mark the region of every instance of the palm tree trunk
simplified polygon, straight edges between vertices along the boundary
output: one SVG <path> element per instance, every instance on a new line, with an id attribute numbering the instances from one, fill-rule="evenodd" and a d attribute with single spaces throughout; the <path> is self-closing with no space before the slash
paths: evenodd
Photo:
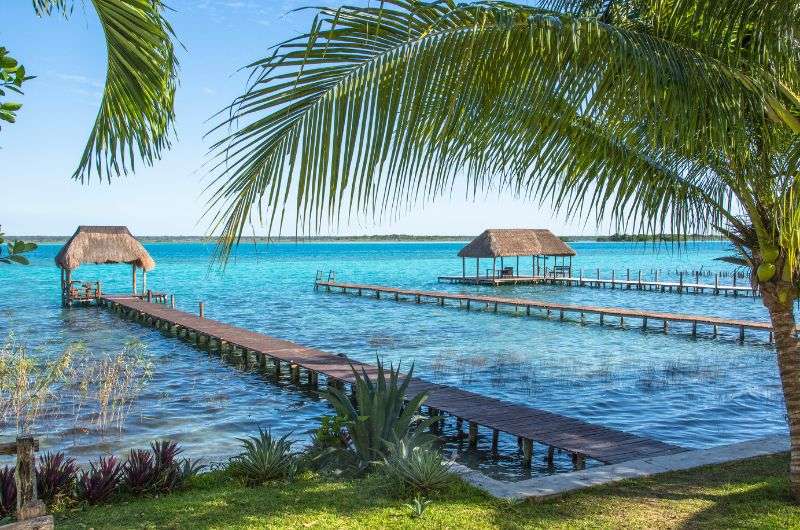
<path id="1" fill-rule="evenodd" d="M 793 310 L 793 302 L 783 304 L 778 300 L 776 284 L 771 283 L 761 285 L 764 304 L 768 310 L 771 318 L 776 346 L 778 366 L 781 379 L 789 426 L 791 450 L 790 463 L 790 492 L 795 502 L 800 502 L 800 341 L 796 336 L 795 331 L 796 325 Z"/>

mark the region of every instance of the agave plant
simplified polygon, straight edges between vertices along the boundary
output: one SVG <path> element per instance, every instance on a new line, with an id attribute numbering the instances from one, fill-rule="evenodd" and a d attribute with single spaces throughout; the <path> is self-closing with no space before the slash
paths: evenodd
<path id="1" fill-rule="evenodd" d="M 384 470 L 391 479 L 414 491 L 417 495 L 426 494 L 440 490 L 452 482 L 453 476 L 450 471 L 451 462 L 445 462 L 438 450 L 432 448 L 429 444 L 417 445 L 410 439 L 403 439 L 390 444 L 388 454 L 384 461 Z"/>
<path id="2" fill-rule="evenodd" d="M 339 415 L 345 418 L 352 448 L 358 457 L 361 468 L 365 469 L 373 463 L 381 460 L 386 452 L 388 440 L 409 439 L 413 438 L 418 445 L 427 440 L 433 440 L 432 436 L 423 432 L 439 418 L 422 418 L 417 413 L 418 409 L 428 398 L 427 392 L 420 393 L 406 400 L 406 393 L 413 374 L 413 365 L 401 382 L 399 365 L 396 369 L 390 364 L 387 377 L 386 368 L 378 358 L 376 378 L 374 382 L 362 367 L 361 373 L 351 366 L 355 377 L 353 402 L 343 391 L 330 387 L 324 395 Z"/>
<path id="3" fill-rule="evenodd" d="M 76 489 L 78 498 L 85 501 L 89 504 L 99 504 L 103 502 L 116 492 L 119 486 L 123 468 L 116 457 L 112 456 L 101 457 L 98 463 L 90 462 L 90 468 L 82 472 L 78 480 Z"/>
<path id="4" fill-rule="evenodd" d="M 0 519 L 10 515 L 16 510 L 16 495 L 15 472 L 14 468 L 9 466 L 4 466 L 0 471 Z"/>
<path id="5" fill-rule="evenodd" d="M 292 443 L 288 438 L 288 434 L 278 439 L 274 438 L 269 431 L 264 431 L 259 428 L 259 435 L 243 439 L 239 439 L 244 449 L 241 454 L 231 458 L 229 465 L 229 471 L 233 476 L 243 480 L 246 484 L 253 485 L 261 484 L 275 479 L 290 478 L 294 475 L 297 469 L 297 462 L 295 457 L 291 452 Z"/>
<path id="6" fill-rule="evenodd" d="M 49 452 L 39 457 L 39 464 L 36 469 L 36 479 L 39 498 L 49 505 L 58 497 L 72 496 L 77 475 L 77 467 L 74 459 L 66 456 L 63 452 L 53 453 Z"/>

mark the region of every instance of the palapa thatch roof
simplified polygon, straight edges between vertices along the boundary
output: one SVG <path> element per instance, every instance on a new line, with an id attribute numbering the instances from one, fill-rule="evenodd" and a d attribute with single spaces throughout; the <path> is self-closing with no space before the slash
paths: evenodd
<path id="1" fill-rule="evenodd" d="M 537 255 L 556 256 L 572 256 L 576 254 L 574 250 L 547 229 L 487 229 L 457 253 L 459 257 L 484 258 L 492 258 L 506 256 L 533 256 Z"/>
<path id="2" fill-rule="evenodd" d="M 85 263 L 103 264 L 112 263 L 123 263 L 134 264 L 148 272 L 155 267 L 155 262 L 139 241 L 123 226 L 79 226 L 75 233 L 60 250 L 55 259 L 56 264 L 63 269 L 72 270 Z"/>

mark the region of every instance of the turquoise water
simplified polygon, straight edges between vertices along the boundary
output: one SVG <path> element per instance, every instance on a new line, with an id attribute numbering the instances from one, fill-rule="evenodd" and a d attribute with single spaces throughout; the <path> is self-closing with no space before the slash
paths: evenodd
<path id="1" fill-rule="evenodd" d="M 684 333 L 663 333 L 537 318 L 382 300 L 312 290 L 316 271 L 334 269 L 338 280 L 429 289 L 484 292 L 581 304 L 604 305 L 767 320 L 760 299 L 551 286 L 484 288 L 437 284 L 436 276 L 461 273 L 461 260 L 455 256 L 462 243 L 286 244 L 243 246 L 224 273 L 209 267 L 211 244 L 147 244 L 158 267 L 147 276 L 150 288 L 175 294 L 178 308 L 194 312 L 202 299 L 209 317 L 364 361 L 373 361 L 377 355 L 408 366 L 415 361 L 418 376 L 688 447 L 708 447 L 786 431 L 784 411 L 773 350 L 756 334 L 738 346 L 734 330 L 713 338 L 703 330 L 697 340 Z M 59 273 L 52 260 L 59 245 L 43 245 L 32 257 L 32 266 L 0 268 L 0 335 L 12 331 L 43 356 L 79 339 L 94 353 L 117 352 L 129 338 L 142 341 L 155 372 L 120 429 L 102 433 L 68 415 L 46 420 L 38 428 L 46 447 L 63 448 L 82 459 L 140 444 L 158 436 L 180 439 L 189 453 L 212 460 L 224 459 L 236 450 L 236 438 L 263 427 L 278 433 L 292 432 L 300 444 L 306 441 L 317 417 L 330 411 L 314 392 L 296 390 L 286 381 L 242 366 L 96 308 L 62 309 L 59 304 Z M 625 269 L 661 270 L 660 277 L 667 280 L 678 270 L 733 270 L 715 258 L 729 253 L 723 243 L 698 243 L 681 250 L 640 244 L 587 242 L 573 244 L 578 254 L 572 266 L 607 276 L 613 266 L 621 278 Z M 491 474 L 511 478 L 522 477 L 515 440 L 501 436 L 501 459 L 483 458 L 490 442 L 484 435 L 477 453 L 460 453 L 460 458 Z M 80 280 L 102 279 L 105 292 L 130 290 L 128 266 L 83 266 L 73 276 Z M 459 445 L 452 440 L 444 450 L 456 451 Z M 559 460 L 559 469 L 569 468 L 565 456 Z M 0 426 L 0 434 L 11 434 L 13 428 Z M 521 259 L 522 272 L 531 264 Z M 533 472 L 545 472 L 539 463 Z"/>

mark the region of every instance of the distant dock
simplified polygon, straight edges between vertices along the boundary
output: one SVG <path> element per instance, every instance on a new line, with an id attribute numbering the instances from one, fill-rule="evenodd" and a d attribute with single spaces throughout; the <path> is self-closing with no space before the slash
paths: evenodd
<path id="1" fill-rule="evenodd" d="M 409 385 L 409 397 L 425 390 L 430 394 L 426 404 L 429 414 L 454 417 L 459 433 L 466 422 L 470 447 L 477 447 L 480 427 L 490 429 L 492 453 L 497 453 L 499 432 L 516 436 L 522 449 L 523 466 L 530 467 L 533 456 L 533 442 L 539 442 L 549 448 L 544 458 L 551 467 L 556 449 L 571 453 L 574 467 L 581 470 L 587 457 L 603 463 L 618 463 L 632 460 L 682 452 L 685 448 L 527 406 L 503 401 L 450 386 L 437 384 L 414 378 Z M 206 318 L 202 303 L 197 316 L 162 304 L 148 302 L 138 297 L 104 295 L 96 300 L 101 307 L 106 307 L 123 316 L 187 340 L 202 348 L 241 355 L 246 363 L 258 364 L 263 368 L 273 363 L 276 375 L 286 370 L 294 384 L 300 386 L 302 378 L 309 387 L 317 388 L 320 374 L 329 386 L 351 385 L 355 379 L 351 366 L 374 377 L 378 369 L 374 366 Z M 174 305 L 174 298 L 170 297 L 170 305 Z M 301 370 L 305 372 L 305 378 L 301 377 Z"/>
<path id="2" fill-rule="evenodd" d="M 733 283 L 726 283 L 720 282 L 719 276 L 715 274 L 714 283 L 701 283 L 698 275 L 691 277 L 686 282 L 682 273 L 677 281 L 661 281 L 657 279 L 644 279 L 640 270 L 633 279 L 629 270 L 624 277 L 618 278 L 613 271 L 611 277 L 601 277 L 599 272 L 594 276 L 563 276 L 544 275 L 530 276 L 438 276 L 438 282 L 445 283 L 500 286 L 505 285 L 527 285 L 546 284 L 583 287 L 638 290 L 683 293 L 704 293 L 717 295 L 746 296 L 758 296 L 759 292 L 750 285 L 736 285 L 736 276 L 733 276 Z"/>
<path id="3" fill-rule="evenodd" d="M 638 322 L 640 328 L 646 330 L 654 323 L 660 326 L 666 334 L 671 323 L 690 324 L 692 337 L 698 336 L 698 326 L 703 325 L 711 328 L 713 336 L 717 336 L 719 328 L 730 328 L 738 331 L 739 339 L 743 343 L 746 329 L 767 333 L 769 343 L 773 342 L 773 332 L 771 324 L 765 322 L 676 313 L 671 313 L 613 307 L 585 306 L 537 300 L 482 295 L 408 289 L 365 284 L 343 283 L 332 280 L 323 280 L 318 278 L 315 282 L 315 288 L 337 289 L 344 293 L 349 292 L 360 295 L 367 291 L 378 299 L 385 295 L 397 301 L 404 299 L 420 303 L 424 300 L 444 306 L 446 301 L 457 301 L 460 307 L 465 307 L 468 311 L 474 306 L 490 308 L 497 312 L 499 307 L 509 307 L 516 311 L 522 309 L 530 316 L 532 309 L 539 310 L 549 319 L 554 313 L 558 314 L 560 320 L 564 320 L 567 313 L 579 316 L 581 324 L 586 322 L 586 315 L 599 315 L 599 324 L 605 324 L 609 317 L 618 320 L 620 327 L 626 327 L 625 322 L 632 319 Z"/>

